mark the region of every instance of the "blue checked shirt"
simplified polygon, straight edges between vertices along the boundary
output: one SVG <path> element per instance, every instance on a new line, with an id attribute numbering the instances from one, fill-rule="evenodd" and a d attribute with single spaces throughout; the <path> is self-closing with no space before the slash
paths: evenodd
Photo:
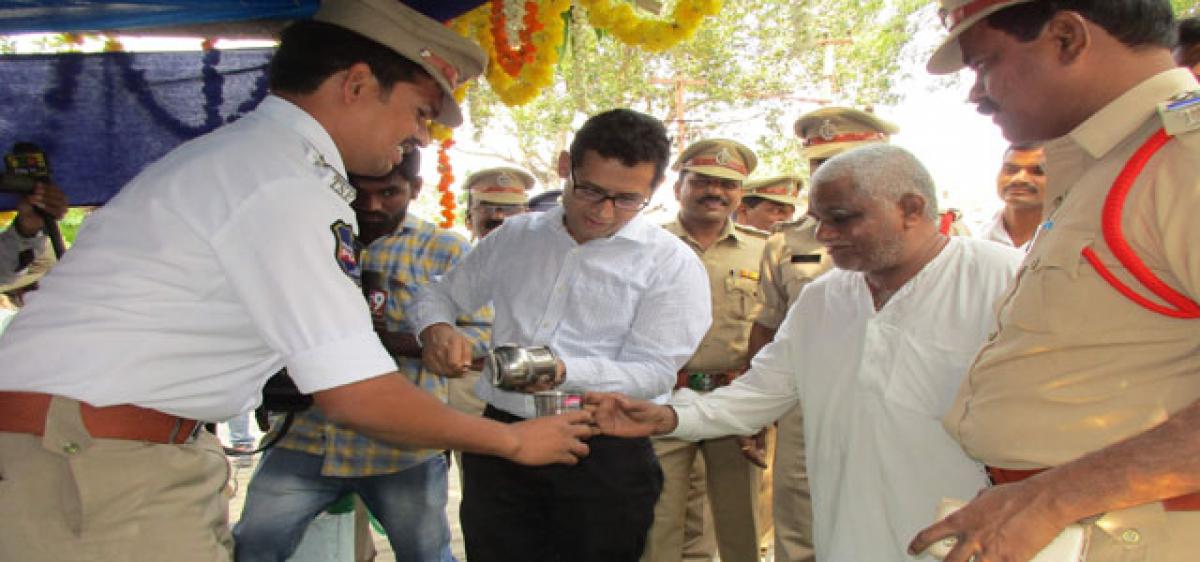
<path id="1" fill-rule="evenodd" d="M 472 247 L 459 235 L 409 215 L 394 235 L 374 241 L 364 253 L 361 265 L 364 271 L 379 271 L 386 280 L 387 297 L 385 321 L 388 332 L 414 332 L 410 311 L 417 288 L 435 280 L 455 266 Z M 313 408 L 297 416 L 296 422 L 279 444 L 280 447 L 323 456 L 322 474 L 327 476 L 354 477 L 396 473 L 440 454 L 442 450 L 394 446 L 374 440 L 338 426 L 324 418 L 318 409 Z M 447 395 L 447 380 L 423 369 L 419 358 L 394 357 L 399 372 L 415 384 L 445 402 Z M 458 318 L 459 327 L 473 345 L 477 356 L 486 353 L 493 314 L 491 306 L 485 306 L 472 315 Z"/>

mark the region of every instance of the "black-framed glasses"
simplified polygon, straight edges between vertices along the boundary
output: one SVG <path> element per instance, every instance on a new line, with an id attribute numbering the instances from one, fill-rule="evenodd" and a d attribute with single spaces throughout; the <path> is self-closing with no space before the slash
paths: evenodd
<path id="1" fill-rule="evenodd" d="M 570 173 L 570 183 L 573 194 L 580 200 L 589 204 L 599 204 L 611 200 L 615 208 L 624 211 L 639 211 L 645 208 L 649 203 L 649 199 L 639 194 L 629 193 L 610 194 L 608 191 L 593 185 L 576 182 L 573 169 Z"/>

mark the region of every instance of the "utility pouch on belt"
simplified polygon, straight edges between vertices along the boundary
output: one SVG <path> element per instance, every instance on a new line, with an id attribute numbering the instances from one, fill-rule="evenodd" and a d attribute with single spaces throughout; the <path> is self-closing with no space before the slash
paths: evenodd
<path id="1" fill-rule="evenodd" d="M 272 447 L 284 437 L 294 422 L 295 415 L 310 408 L 314 402 L 312 395 L 301 393 L 284 368 L 269 378 L 263 388 L 261 405 L 255 410 L 255 419 L 260 431 L 271 432 L 270 414 L 284 414 L 284 418 L 278 431 L 274 432 L 269 441 L 253 451 L 241 452 L 227 449 L 226 453 L 232 456 L 249 456 L 266 450 Z"/>

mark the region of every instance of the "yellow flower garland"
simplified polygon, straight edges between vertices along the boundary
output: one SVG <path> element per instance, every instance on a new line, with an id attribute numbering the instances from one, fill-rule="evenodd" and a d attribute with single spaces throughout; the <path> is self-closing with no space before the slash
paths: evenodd
<path id="1" fill-rule="evenodd" d="M 532 34 L 532 44 L 535 49 L 533 60 L 523 65 L 515 77 L 508 74 L 499 63 L 495 40 L 491 27 L 493 23 L 491 3 L 486 3 L 450 22 L 450 27 L 462 36 L 474 38 L 488 54 L 489 62 L 486 72 L 487 80 L 502 102 L 510 106 L 524 105 L 537 96 L 554 81 L 554 68 L 558 61 L 558 52 L 564 40 L 565 26 L 562 14 L 571 8 L 572 0 L 536 0 L 537 9 L 542 29 Z M 587 9 L 589 22 L 596 28 L 607 30 L 623 43 L 651 51 L 662 51 L 692 37 L 705 18 L 716 14 L 721 8 L 721 0 L 678 0 L 669 19 L 639 16 L 633 6 L 625 0 L 573 0 L 581 7 Z"/>
<path id="2" fill-rule="evenodd" d="M 714 15 L 721 9 L 721 0 L 678 0 L 670 19 L 640 17 L 631 4 L 623 0 L 576 0 L 579 5 L 588 10 L 589 21 L 594 27 L 607 30 L 627 45 L 641 47 L 649 51 L 662 51 L 692 37 L 705 17 Z"/>

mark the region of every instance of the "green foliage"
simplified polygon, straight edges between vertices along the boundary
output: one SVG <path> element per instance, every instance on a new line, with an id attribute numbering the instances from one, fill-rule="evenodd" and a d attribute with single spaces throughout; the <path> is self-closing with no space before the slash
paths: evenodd
<path id="1" fill-rule="evenodd" d="M 1177 16 L 1182 17 L 1187 17 L 1200 15 L 1200 1 L 1196 0 L 1171 0 L 1171 4 L 1174 9 Z"/>

